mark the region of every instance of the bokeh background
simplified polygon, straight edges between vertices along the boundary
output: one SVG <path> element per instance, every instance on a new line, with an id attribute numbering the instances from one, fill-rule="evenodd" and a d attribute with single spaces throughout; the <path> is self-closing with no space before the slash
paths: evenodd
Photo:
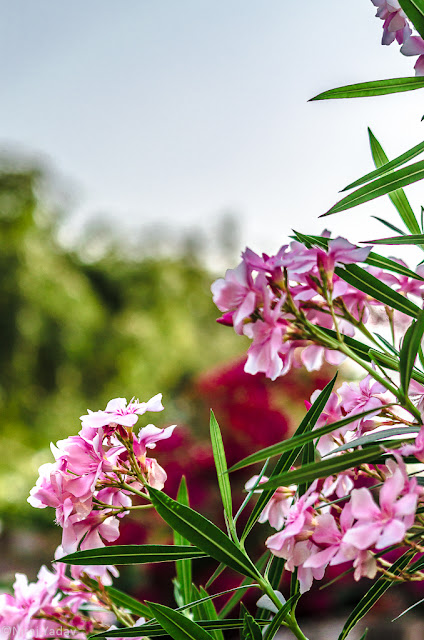
<path id="1" fill-rule="evenodd" d="M 230 461 L 288 436 L 304 410 L 303 401 L 330 379 L 330 369 L 311 376 L 301 369 L 272 384 L 260 376 L 250 377 L 242 372 L 247 342 L 214 322 L 217 315 L 209 291 L 211 280 L 236 263 L 245 244 L 257 251 L 276 252 L 294 228 L 307 233 L 320 233 L 324 224 L 317 217 L 333 204 L 341 187 L 372 168 L 366 130 L 369 125 L 392 157 L 420 141 L 423 109 L 420 91 L 368 100 L 307 103 L 308 99 L 327 88 L 360 81 L 413 74 L 412 60 L 401 56 L 396 47 L 381 47 L 381 25 L 369 0 L 352 3 L 231 0 L 224 3 L 194 0 L 118 3 L 111 0 L 59 3 L 0 0 L 0 42 L 2 90 L 0 105 L 0 469 L 0 579 L 7 586 L 17 570 L 34 577 L 40 562 L 49 562 L 60 537 L 49 510 L 34 510 L 25 502 L 40 465 L 50 459 L 49 443 L 79 431 L 79 414 L 102 408 L 112 396 L 148 398 L 162 391 L 166 411 L 155 419 L 158 426 L 178 422 L 176 436 L 159 447 L 169 477 L 167 489 L 172 496 L 182 474 L 187 473 L 194 506 L 219 522 L 220 516 L 213 480 L 213 463 L 207 439 L 209 409 L 213 406 L 222 427 Z M 332 230 L 358 242 L 387 234 L 372 215 L 399 224 L 389 200 L 375 202 L 325 221 Z M 349 608 L 362 586 L 315 592 L 303 609 L 304 616 Z M 123 571 L 123 584 L 141 597 L 162 598 L 164 573 Z M 128 522 L 120 542 L 146 542 L 158 535 L 159 522 Z M 382 607 L 386 619 L 416 596 L 414 590 L 390 597 Z M 421 207 L 420 185 L 407 191 L 414 209 Z M 246 475 L 234 480 L 241 492 Z M 412 268 L 421 257 L 407 256 Z"/>

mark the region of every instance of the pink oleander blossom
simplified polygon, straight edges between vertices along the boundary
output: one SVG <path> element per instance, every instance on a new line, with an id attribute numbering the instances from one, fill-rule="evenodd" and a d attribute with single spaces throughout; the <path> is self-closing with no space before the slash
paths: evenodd
<path id="1" fill-rule="evenodd" d="M 213 296 L 213 300 L 219 310 L 225 313 L 232 312 L 232 322 L 235 330 L 238 334 L 242 334 L 244 321 L 252 314 L 261 298 L 262 280 L 264 276 L 258 276 L 258 284 L 255 284 L 252 275 L 252 271 L 244 259 L 237 268 L 227 270 L 225 277 L 217 280 L 211 285 L 211 289 Z"/>
<path id="2" fill-rule="evenodd" d="M 287 559 L 291 557 L 295 543 L 309 538 L 312 534 L 314 523 L 315 511 L 313 507 L 317 500 L 319 495 L 316 491 L 317 482 L 315 481 L 309 488 L 305 494 L 293 502 L 285 519 L 285 525 L 283 529 L 275 534 L 271 535 L 266 541 L 266 546 L 271 550 L 273 554 Z"/>
<path id="3" fill-rule="evenodd" d="M 382 45 L 390 45 L 396 39 L 399 44 L 401 44 L 408 39 L 412 32 L 406 17 L 399 4 L 398 0 L 372 0 L 373 4 L 378 7 L 376 16 L 384 21 L 383 28 L 383 32 Z"/>
<path id="4" fill-rule="evenodd" d="M 263 523 L 268 521 L 271 526 L 277 530 L 281 529 L 292 505 L 297 487 L 293 485 L 289 487 L 279 487 L 275 492 L 266 506 L 260 515 L 258 522 Z M 250 492 L 256 485 L 259 476 L 255 475 L 245 484 L 245 489 Z M 265 482 L 269 479 L 265 476 L 262 476 L 258 487 L 255 492 L 260 493 L 260 484 Z"/>
<path id="5" fill-rule="evenodd" d="M 419 56 L 416 63 L 414 67 L 417 76 L 424 76 L 424 40 L 419 36 L 411 36 L 405 41 L 400 50 L 403 55 L 408 56 Z"/>
<path id="6" fill-rule="evenodd" d="M 343 539 L 345 543 L 350 544 L 363 551 L 371 548 L 382 549 L 391 545 L 401 542 L 414 521 L 418 498 L 417 486 L 411 483 L 409 487 L 405 485 L 405 479 L 401 469 L 397 468 L 392 476 L 388 477 L 385 481 L 379 495 L 379 507 L 375 502 L 370 491 L 366 488 L 354 489 L 351 497 L 352 514 L 358 522 L 346 532 Z"/>
<path id="7" fill-rule="evenodd" d="M 128 405 L 125 398 L 116 398 L 109 401 L 104 411 L 99 411 L 93 412 L 89 410 L 89 413 L 80 417 L 83 427 L 101 428 L 111 425 L 119 425 L 131 428 L 136 424 L 138 417 L 148 411 L 158 412 L 163 410 L 162 400 L 162 394 L 158 394 L 146 402 L 132 401 Z"/>
<path id="8" fill-rule="evenodd" d="M 281 319 L 281 306 L 284 299 L 280 299 L 279 304 L 272 308 L 268 293 L 265 302 L 263 312 L 263 320 L 258 320 L 254 323 L 248 324 L 244 326 L 244 332 L 248 337 L 252 339 L 252 344 L 249 348 L 247 361 L 245 367 L 245 372 L 253 375 L 259 372 L 263 372 L 268 377 L 274 380 L 288 371 L 291 362 L 289 358 L 284 362 L 282 356 L 284 350 L 290 354 L 290 345 L 283 345 L 283 337 L 287 330 L 287 323 Z"/>
<path id="9" fill-rule="evenodd" d="M 358 262 L 364 262 L 367 258 L 371 250 L 372 246 L 358 247 L 352 244 L 347 239 L 340 237 L 328 240 L 328 248 L 326 252 L 322 249 L 318 249 L 317 258 L 319 266 L 320 266 L 332 276 L 335 266 L 340 265 L 352 264 Z"/>
<path id="10" fill-rule="evenodd" d="M 406 444 L 401 446 L 398 450 L 401 455 L 404 456 L 414 455 L 420 462 L 424 462 L 424 425 L 420 430 L 413 444 Z"/>
<path id="11" fill-rule="evenodd" d="M 349 426 L 349 430 L 356 429 L 357 435 L 361 435 L 362 431 L 373 427 L 374 423 L 370 422 L 370 418 L 378 414 L 381 410 L 388 402 L 386 395 L 386 388 L 369 374 L 358 384 L 344 382 L 341 386 L 338 392 L 341 398 L 341 408 L 346 416 L 353 416 L 359 413 L 375 409 L 375 413 L 353 422 Z"/>

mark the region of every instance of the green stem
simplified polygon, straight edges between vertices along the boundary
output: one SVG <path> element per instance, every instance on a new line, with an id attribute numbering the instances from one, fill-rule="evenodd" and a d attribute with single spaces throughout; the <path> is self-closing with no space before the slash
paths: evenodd
<path id="1" fill-rule="evenodd" d="M 299 640 L 308 640 L 308 638 L 304 635 L 297 622 L 294 611 L 293 611 L 285 617 L 284 623 L 292 632 L 295 637 Z M 269 582 L 265 578 L 261 578 L 258 582 L 260 587 L 263 591 L 268 596 L 278 609 L 282 609 L 283 605 L 277 596 L 274 590 Z"/>

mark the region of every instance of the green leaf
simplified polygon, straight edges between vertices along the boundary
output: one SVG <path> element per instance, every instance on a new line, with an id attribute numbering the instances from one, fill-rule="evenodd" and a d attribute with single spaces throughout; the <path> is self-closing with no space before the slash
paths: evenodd
<path id="1" fill-rule="evenodd" d="M 319 100 L 349 98 L 368 97 L 413 90 L 424 87 L 424 78 L 412 77 L 396 78 L 358 83 L 335 88 L 321 93 L 314 97 L 309 101 L 315 101 Z"/>
<path id="2" fill-rule="evenodd" d="M 255 463 L 260 462 L 269 457 L 282 454 L 283 452 L 291 450 L 295 448 L 299 450 L 303 446 L 308 443 L 318 439 L 323 436 L 371 414 L 375 413 L 375 409 L 371 409 L 356 415 L 347 417 L 333 423 L 326 424 L 322 427 L 309 431 L 298 436 L 295 435 L 288 439 L 274 445 L 268 447 L 248 456 L 230 468 L 231 472 Z M 263 485 L 261 485 L 257 488 L 260 490 Z"/>
<path id="3" fill-rule="evenodd" d="M 396 621 L 400 618 L 402 617 L 413 609 L 418 606 L 424 602 L 424 598 L 421 599 L 413 604 L 392 620 L 391 622 L 395 622 Z"/>
<path id="4" fill-rule="evenodd" d="M 296 431 L 294 436 L 298 436 L 308 431 L 312 430 L 321 414 L 329 398 L 337 377 L 337 373 L 321 392 L 304 417 Z M 249 517 L 242 535 L 241 540 L 245 539 L 274 493 L 274 491 L 263 489 L 252 512 Z M 284 452 L 277 462 L 275 467 L 270 476 L 270 480 L 285 471 L 289 470 L 296 460 L 302 447 L 298 447 L 288 451 Z"/>
<path id="5" fill-rule="evenodd" d="M 385 174 L 401 166 L 420 154 L 424 151 L 424 142 L 423 141 L 394 159 L 383 164 L 375 170 L 368 173 L 362 177 L 346 186 L 342 191 L 350 190 Z"/>
<path id="6" fill-rule="evenodd" d="M 271 586 L 275 591 L 279 588 L 284 571 L 285 565 L 285 559 L 277 556 L 273 556 L 271 565 L 269 570 L 268 579 Z"/>
<path id="7" fill-rule="evenodd" d="M 360 267 L 356 264 L 348 264 L 345 268 L 335 267 L 335 273 L 349 284 L 386 305 L 414 318 L 417 318 L 421 310 L 417 305 L 407 298 L 396 291 L 393 290 L 386 284 Z"/>
<path id="8" fill-rule="evenodd" d="M 424 178 L 424 161 L 419 161 L 408 166 L 383 176 L 360 188 L 339 201 L 325 213 L 319 217 L 323 217 L 355 207 L 397 190 L 403 187 L 416 182 Z"/>
<path id="9" fill-rule="evenodd" d="M 301 595 L 300 593 L 289 598 L 283 606 L 277 613 L 272 620 L 264 635 L 264 640 L 272 640 L 275 636 L 282 624 L 284 620 L 294 607 L 299 599 Z"/>
<path id="10" fill-rule="evenodd" d="M 418 433 L 420 426 L 415 427 L 400 427 L 379 431 L 362 436 L 343 445 L 334 450 L 330 453 L 338 453 L 350 449 L 374 443 L 375 442 L 395 437 L 399 435 L 404 435 L 411 434 Z"/>
<path id="11" fill-rule="evenodd" d="M 149 638 L 170 635 L 168 631 L 161 627 L 161 624 L 149 621 L 143 625 L 128 628 L 114 629 L 116 630 L 102 632 L 98 634 L 90 636 L 91 638 L 134 637 L 138 637 L 148 635 Z M 182 614 L 178 614 L 186 621 L 192 622 L 192 624 L 196 625 L 195 630 L 198 631 L 198 627 L 202 630 L 211 631 L 217 629 L 225 630 L 230 629 L 241 629 L 244 623 L 244 619 L 208 620 L 199 620 L 194 622 Z M 202 640 L 204 636 L 189 636 L 190 640 L 195 639 Z M 257 621 L 260 626 L 265 626 L 269 623 L 266 621 Z M 174 610 L 170 609 L 170 611 L 178 612 Z M 158 607 L 163 605 L 154 605 Z"/>
<path id="12" fill-rule="evenodd" d="M 194 547 L 171 545 L 155 545 L 147 544 L 145 545 L 117 545 L 80 551 L 70 554 L 61 558 L 56 561 L 74 565 L 99 565 L 108 564 L 121 565 L 151 563 L 164 562 L 187 558 L 203 558 L 206 554 L 198 548 Z"/>
<path id="13" fill-rule="evenodd" d="M 316 479 L 320 478 L 324 478 L 354 467 L 360 464 L 374 462 L 380 460 L 382 452 L 380 447 L 370 447 L 365 450 L 359 450 L 348 453 L 342 455 L 324 459 L 320 462 L 307 465 L 295 470 L 283 473 L 271 478 L 261 486 L 264 490 L 271 489 L 275 489 L 281 486 L 287 486 L 304 482 L 311 482 Z"/>
<path id="14" fill-rule="evenodd" d="M 411 21 L 418 32 L 424 38 L 424 4 L 423 0 L 399 0 L 399 4 L 407 16 Z"/>
<path id="15" fill-rule="evenodd" d="M 163 605 L 148 602 L 148 605 L 157 621 L 164 630 L 175 640 L 212 640 L 212 636 L 207 631 L 184 615 Z"/>
<path id="16" fill-rule="evenodd" d="M 349 616 L 337 640 L 345 640 L 348 634 L 365 615 L 386 591 L 395 583 L 391 580 L 389 580 L 382 576 L 376 581 L 361 599 Z M 395 561 L 390 567 L 389 571 L 394 574 L 400 573 L 407 565 L 411 557 L 411 551 L 409 550 Z"/>
<path id="17" fill-rule="evenodd" d="M 409 385 L 414 366 L 421 343 L 424 331 L 424 309 L 419 314 L 416 321 L 413 321 L 405 334 L 400 352 L 400 372 L 401 388 L 406 398 L 408 395 Z"/>
<path id="18" fill-rule="evenodd" d="M 173 529 L 177 531 L 193 544 L 197 546 L 212 557 L 242 574 L 258 578 L 258 573 L 251 561 L 232 540 L 227 537 L 219 528 L 206 518 L 192 509 L 173 500 L 160 491 L 149 487 L 150 497 L 155 508 L 159 514 Z"/>
<path id="19" fill-rule="evenodd" d="M 406 235 L 396 236 L 380 239 L 365 241 L 363 241 L 371 244 L 392 245 L 424 245 L 424 234 L 414 234 L 412 235 Z"/>
<path id="20" fill-rule="evenodd" d="M 406 235 L 406 233 L 394 225 L 377 216 L 370 216 L 375 219 L 392 230 L 393 231 L 402 235 Z"/>
<path id="21" fill-rule="evenodd" d="M 403 189 L 399 189 L 389 194 L 389 197 L 407 228 L 412 233 L 420 233 L 420 228 L 409 202 Z M 379 168 L 388 163 L 389 160 L 382 146 L 369 128 L 368 130 L 371 152 L 375 166 Z"/>
<path id="22" fill-rule="evenodd" d="M 204 619 L 211 620 L 219 620 L 213 600 L 209 598 L 203 602 L 200 606 L 204 616 Z M 221 629 L 218 629 L 211 631 L 211 634 L 215 640 L 225 640 Z M 200 587 L 200 595 L 204 598 L 208 597 L 209 595 L 203 587 Z"/>
<path id="23" fill-rule="evenodd" d="M 219 487 L 225 514 L 231 530 L 234 531 L 233 515 L 232 510 L 232 503 L 231 488 L 227 468 L 226 458 L 220 429 L 213 412 L 211 410 L 210 421 L 210 434 Z"/>
<path id="24" fill-rule="evenodd" d="M 244 640 L 262 640 L 262 634 L 261 629 L 259 625 L 253 617 L 247 612 L 244 615 L 243 636 Z"/>
<path id="25" fill-rule="evenodd" d="M 191 559 L 176 560 L 176 569 L 177 581 L 179 588 L 180 594 L 184 604 L 189 603 L 191 598 L 192 572 L 192 564 Z M 182 476 L 177 496 L 177 502 L 189 506 L 189 500 L 187 484 L 185 476 Z M 190 546 L 190 542 L 184 538 L 181 534 L 174 530 L 174 544 L 182 546 Z"/>
<path id="26" fill-rule="evenodd" d="M 134 598 L 123 592 L 119 590 L 114 587 L 109 586 L 104 588 L 108 595 L 113 602 L 119 606 L 124 608 L 128 610 L 133 614 L 143 617 L 147 618 L 151 617 L 150 609 L 145 605 Z"/>

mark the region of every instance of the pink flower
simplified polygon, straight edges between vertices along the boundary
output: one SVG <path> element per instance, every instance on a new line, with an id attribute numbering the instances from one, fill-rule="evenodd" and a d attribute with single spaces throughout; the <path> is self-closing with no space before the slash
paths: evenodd
<path id="1" fill-rule="evenodd" d="M 382 45 L 390 45 L 395 39 L 401 44 L 411 36 L 411 30 L 407 21 L 406 17 L 399 4 L 398 0 L 372 0 L 373 4 L 378 7 L 377 16 L 383 20 L 384 19 Z"/>
<path id="2" fill-rule="evenodd" d="M 125 427 L 133 427 L 137 421 L 139 415 L 143 415 L 147 411 L 159 412 L 163 410 L 163 406 L 161 402 L 162 394 L 158 394 L 146 402 L 132 401 L 127 405 L 126 398 L 116 398 L 108 402 L 105 410 L 93 412 L 89 410 L 89 413 L 80 417 L 83 427 L 99 428 L 111 425 L 121 425 Z"/>
<path id="3" fill-rule="evenodd" d="M 296 487 L 294 485 L 290 487 L 280 487 L 276 490 L 271 499 L 266 506 L 259 517 L 258 522 L 263 523 L 268 520 L 270 525 L 278 530 L 281 529 L 293 503 L 294 495 L 296 491 Z M 246 491 L 251 491 L 256 484 L 258 479 L 258 475 L 254 475 L 245 485 Z M 265 476 L 261 477 L 260 484 L 265 482 L 269 479 Z M 260 489 L 259 488 L 254 491 L 260 493 Z"/>
<path id="4" fill-rule="evenodd" d="M 271 307 L 271 302 L 269 294 L 267 292 L 263 312 L 263 320 L 258 320 L 254 323 L 245 325 L 244 332 L 253 342 L 248 351 L 248 356 L 244 371 L 253 375 L 259 372 L 263 372 L 268 377 L 274 380 L 279 376 L 287 372 L 291 361 L 288 357 L 284 363 L 281 355 L 284 350 L 288 354 L 290 351 L 290 345 L 283 346 L 283 337 L 287 329 L 287 323 L 281 319 L 281 305 L 284 303 L 282 298 L 274 308 Z"/>
<path id="5" fill-rule="evenodd" d="M 292 504 L 285 519 L 285 525 L 283 530 L 269 537 L 266 541 L 267 546 L 275 555 L 289 559 L 292 555 L 295 543 L 307 539 L 312 535 L 315 512 L 312 506 L 316 503 L 318 496 L 316 490 L 317 482 L 315 481 L 309 488 L 307 492 Z"/>
<path id="6" fill-rule="evenodd" d="M 424 462 L 424 425 L 420 430 L 416 438 L 415 443 L 411 444 L 406 444 L 399 448 L 398 450 L 401 455 L 404 456 L 414 455 L 420 462 Z"/>
<path id="7" fill-rule="evenodd" d="M 424 75 L 424 43 L 423 39 L 419 36 L 412 36 L 406 39 L 400 50 L 403 55 L 408 56 L 419 56 L 415 65 L 416 76 L 420 76 Z"/>
<path id="8" fill-rule="evenodd" d="M 365 550 L 374 546 L 378 550 L 402 541 L 408 529 L 413 524 L 417 505 L 418 495 L 414 486 L 407 487 L 408 492 L 403 495 L 405 487 L 405 479 L 401 469 L 397 468 L 393 474 L 384 483 L 379 496 L 380 508 L 374 501 L 370 491 L 365 488 L 353 489 L 351 501 L 353 516 L 359 521 L 344 534 L 343 542 L 350 544 L 361 550 Z"/>
<path id="9" fill-rule="evenodd" d="M 85 520 L 79 520 L 72 516 L 68 518 L 65 524 L 62 543 L 63 549 L 66 554 L 76 552 L 81 541 L 81 550 L 103 547 L 105 546 L 104 540 L 108 542 L 114 542 L 119 536 L 119 521 L 116 517 L 93 511 Z"/>
<path id="10" fill-rule="evenodd" d="M 236 269 L 230 269 L 226 271 L 225 278 L 221 278 L 215 281 L 211 286 L 214 302 L 220 311 L 225 312 L 233 312 L 232 319 L 235 331 L 239 334 L 242 334 L 244 321 L 252 314 L 256 307 L 260 294 L 260 289 L 254 283 L 250 269 L 244 259 Z"/>
<path id="11" fill-rule="evenodd" d="M 319 248 L 317 255 L 319 265 L 321 265 L 332 276 L 335 266 L 340 265 L 352 264 L 358 262 L 363 262 L 367 259 L 372 247 L 368 246 L 359 248 L 352 244 L 347 239 L 340 237 L 331 240 L 329 240 L 327 252 Z"/>
<path id="12" fill-rule="evenodd" d="M 370 417 L 379 413 L 381 409 L 388 402 L 380 395 L 386 392 L 386 388 L 380 383 L 374 380 L 369 373 L 359 384 L 351 383 L 351 384 L 344 382 L 339 389 L 339 394 L 341 398 L 341 407 L 347 416 L 353 416 L 356 414 L 370 410 L 375 409 L 375 414 L 370 414 Z M 373 423 L 369 424 L 369 417 L 353 422 L 350 426 L 350 430 L 356 428 L 359 436 L 365 427 L 373 427 Z"/>
<path id="13" fill-rule="evenodd" d="M 343 539 L 344 535 L 353 524 L 353 518 L 351 510 L 351 504 L 347 503 L 343 509 L 339 519 L 340 525 L 340 529 L 333 515 L 329 513 L 323 513 L 317 516 L 316 522 L 316 526 L 313 533 L 312 539 L 317 545 L 324 546 L 324 549 L 317 548 L 317 552 L 310 556 L 305 562 L 305 567 L 316 568 L 324 568 L 329 564 L 339 564 L 352 559 L 356 556 L 356 549 L 352 555 L 352 550 L 351 546 L 345 543 Z"/>

